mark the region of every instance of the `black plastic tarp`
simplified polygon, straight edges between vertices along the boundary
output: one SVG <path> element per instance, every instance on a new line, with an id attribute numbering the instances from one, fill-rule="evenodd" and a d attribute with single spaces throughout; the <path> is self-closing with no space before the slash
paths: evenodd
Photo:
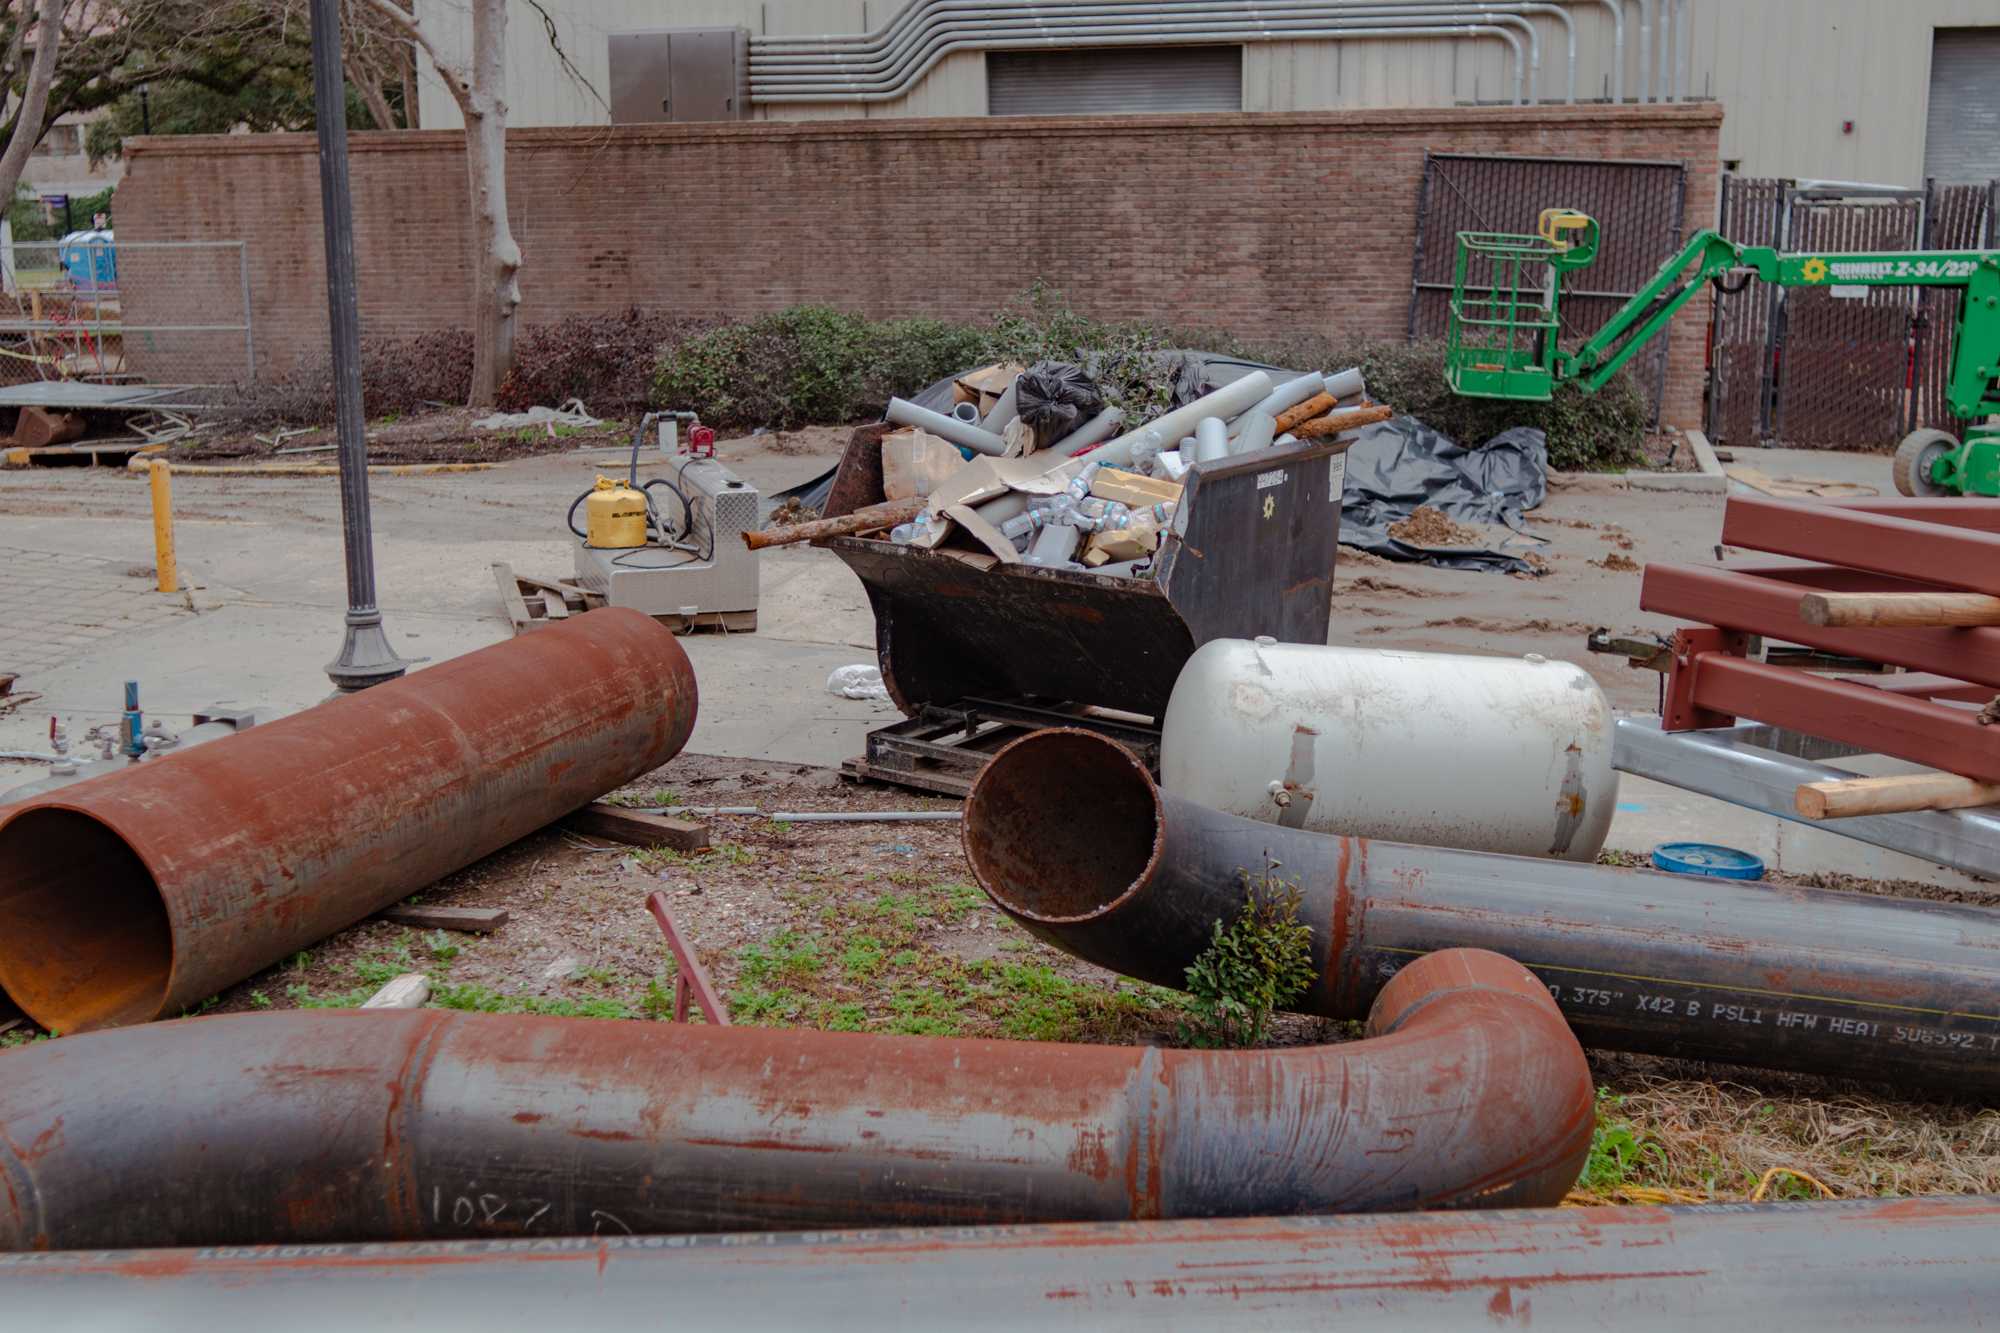
<path id="1" fill-rule="evenodd" d="M 1509 572 L 1535 572 L 1521 554 L 1541 544 L 1525 534 L 1524 513 L 1540 505 L 1547 494 L 1546 444 L 1541 430 L 1515 427 L 1496 436 L 1480 449 L 1468 451 L 1414 418 L 1403 416 L 1364 429 L 1346 455 L 1340 542 L 1394 560 L 1421 562 L 1440 567 Z M 1391 536 L 1387 529 L 1425 505 L 1462 524 L 1503 527 L 1517 534 L 1482 549 L 1455 548 L 1445 551 L 1413 546 Z"/>

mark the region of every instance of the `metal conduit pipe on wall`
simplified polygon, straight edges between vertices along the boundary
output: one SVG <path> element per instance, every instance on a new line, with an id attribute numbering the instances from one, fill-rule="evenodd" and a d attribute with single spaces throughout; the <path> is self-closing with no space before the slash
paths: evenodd
<path id="1" fill-rule="evenodd" d="M 1815 1333 L 1871 1333 L 1887 1327 L 1946 1329 L 1973 1326 L 2000 1305 L 2000 1198 L 1967 1197 L 1687 1208 L 1614 1207 L 1413 1215 L 860 1230 L 802 1235 L 638 1236 L 395 1245 L 226 1247 L 214 1249 L 0 1255 L 0 1306 L 21 1328 L 196 1333 L 267 1327 L 302 1333 L 380 1327 L 387 1318 L 436 1333 L 489 1333 L 494 1329 L 603 1327 L 866 1332 L 925 1325 L 964 1330 L 1365 1330 L 1404 1333 L 1520 1325 L 1547 1333 L 1735 1328 L 1754 1309 Z"/>
<path id="2" fill-rule="evenodd" d="M 672 632 L 630 609 L 601 609 L 285 718 L 34 797 L 0 811 L 0 987 L 41 1026 L 65 1035 L 172 1015 L 643 775 L 677 755 L 694 728 L 698 698 L 692 667 Z"/>
<path id="3" fill-rule="evenodd" d="M 963 0 L 944 0 L 926 7 L 925 23 L 891 41 L 884 49 L 829 50 L 830 38 L 753 39 L 751 71 L 753 90 L 811 76 L 840 80 L 843 88 L 857 89 L 875 84 L 906 88 L 935 60 L 912 64 L 951 35 L 977 39 L 975 46 L 1025 29 L 1048 39 L 1038 47 L 1070 45 L 1063 33 L 1116 28 L 1165 32 L 1162 19 L 1174 19 L 1218 40 L 1263 34 L 1282 40 L 1283 19 L 1321 18 L 1344 24 L 1425 23 L 1476 18 L 1515 25 L 1528 35 L 1530 67 L 1540 70 L 1539 34 L 1522 12 L 1548 13 L 1563 24 L 1568 36 L 1570 96 L 1573 101 L 1575 76 L 1573 24 L 1567 12 L 1554 4 L 1477 0 L 1367 0 L 1363 3 L 1311 3 L 1306 0 L 1277 0 L 1260 4 L 1224 4 L 1194 0 L 1148 6 L 1138 12 L 1118 6 L 1090 5 L 1052 12 L 1045 6 L 986 6 Z M 1203 21 L 1232 25 L 1230 34 L 1203 25 Z"/>
<path id="4" fill-rule="evenodd" d="M 0 1052 L 0 1250 L 648 1233 L 1161 1218 L 1555 1204 L 1573 1184 L 1588 1151 L 1595 1116 L 1589 1067 L 1545 990 L 1517 963 L 1463 949 L 1417 961 L 1379 995 L 1364 1041 L 1328 1046 L 1229 1051 L 1092 1046 L 421 1011 L 299 1011 L 227 1015 L 90 1035 Z"/>
<path id="5" fill-rule="evenodd" d="M 951 53 L 962 50 L 1036 50 L 1130 46 L 1209 45 L 1227 41 L 1393 39 L 1435 36 L 1490 37 L 1505 41 L 1514 55 L 1514 103 L 1523 103 L 1529 60 L 1513 31 L 1490 24 L 1433 26 L 1427 22 L 1405 27 L 1374 25 L 1349 27 L 1336 24 L 1311 22 L 1299 25 L 1269 24 L 1242 30 L 1203 29 L 1191 32 L 1170 31 L 1154 24 L 1144 35 L 1070 35 L 1055 43 L 1043 38 L 1004 39 L 962 38 L 946 41 L 932 49 L 924 63 L 908 76 L 887 87 L 839 76 L 793 82 L 751 72 L 751 95 L 756 102 L 863 101 L 893 100 L 906 96 L 921 77 Z"/>
<path id="6" fill-rule="evenodd" d="M 1411 36 L 1501 36 L 1514 51 L 1514 101 L 1523 100 L 1527 60 L 1541 60 L 1534 24 L 1516 14 L 1494 12 L 1487 23 L 1437 26 L 1447 12 L 1418 7 L 1407 20 L 1358 16 L 1352 25 L 1337 20 L 1271 20 L 1217 24 L 1171 24 L 1114 15 L 1086 24 L 1016 23 L 1043 36 L 977 36 L 984 23 L 949 24 L 928 38 L 919 58 L 892 78 L 850 70 L 849 62 L 831 57 L 818 72 L 785 68 L 752 48 L 749 91 L 757 102 L 811 102 L 815 100 L 890 100 L 906 95 L 915 82 L 954 50 L 1044 50 L 1090 46 L 1161 46 L 1323 38 L 1407 38 Z M 1495 24 L 1513 24 L 1526 31 L 1537 48 L 1526 57 L 1513 31 Z"/>
<path id="7" fill-rule="evenodd" d="M 1130 752 L 1094 733 L 1056 728 L 1004 747 L 978 775 L 966 803 L 962 838 L 975 875 L 997 905 L 1039 937 L 1084 960 L 1164 986 L 1180 986 L 1216 923 L 1240 912 L 1247 882 L 1298 884 L 1319 980 L 1294 1009 L 1337 1018 L 1355 1017 L 1405 961 L 1446 946 L 1487 948 L 1517 959 L 1542 979 L 1585 1046 L 1894 1082 L 1956 1095 L 1992 1097 L 2000 1081 L 2000 912 L 1971 907 L 1677 876 L 1315 834 L 1225 815 L 1162 794 Z"/>

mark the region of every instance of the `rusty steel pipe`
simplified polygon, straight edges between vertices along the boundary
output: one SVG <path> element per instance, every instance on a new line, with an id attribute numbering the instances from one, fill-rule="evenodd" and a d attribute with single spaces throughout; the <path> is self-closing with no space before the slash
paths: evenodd
<path id="1" fill-rule="evenodd" d="M 516 840 L 673 758 L 693 730 L 698 695 L 692 669 L 673 633 L 636 611 L 599 610 L 271 723 L 50 792 L 0 811 L 0 989 L 45 1028 L 68 1034 L 169 1016 Z"/>
<path id="2" fill-rule="evenodd" d="M 1355 1217 L 1266 1218 L 712 1236 L 653 1236 L 382 1245 L 274 1246 L 0 1255 L 0 1306 L 22 1329 L 132 1329 L 176 1333 L 267 1327 L 302 1333 L 398 1325 L 448 1333 L 513 1328 L 856 1330 L 939 1327 L 963 1330 L 1359 1329 L 1403 1333 L 1502 1327 L 1582 1333 L 1739 1328 L 1747 1311 L 1817 1333 L 1982 1327 L 2000 1305 L 2000 1198 L 1967 1197 L 1683 1208 L 1577 1208 Z"/>
<path id="3" fill-rule="evenodd" d="M 1378 998 L 1365 1042 L 1247 1051 L 1190 1051 L 409 1011 L 306 1011 L 229 1015 L 65 1039 L 0 1053 L 0 1250 L 644 1233 L 1144 1218 L 1546 1204 L 1562 1198 L 1584 1162 L 1594 1120 L 1588 1065 L 1544 990 L 1515 963 L 1480 951 L 1451 951 L 1416 962 Z"/>
<path id="4" fill-rule="evenodd" d="M 1314 834 L 1221 814 L 1162 794 L 1128 750 L 1092 732 L 1052 728 L 1002 748 L 977 777 L 966 804 L 962 839 L 976 877 L 997 905 L 1039 937 L 1080 958 L 1158 984 L 1178 987 L 1218 921 L 1241 909 L 1245 875 L 1299 884 L 1302 921 L 1312 927 L 1317 983 L 1295 1008 L 1335 1018 L 1356 1017 L 1408 960 L 1445 947 L 1477 947 L 1516 957 L 1543 981 L 1585 1046 L 1869 1079 L 1981 1098 L 2000 1093 L 2000 911 L 1963 906 L 1677 876 Z"/>

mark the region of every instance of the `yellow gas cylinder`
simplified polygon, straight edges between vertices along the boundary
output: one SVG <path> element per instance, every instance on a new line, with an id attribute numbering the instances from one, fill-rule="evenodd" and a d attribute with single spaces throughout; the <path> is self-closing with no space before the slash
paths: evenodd
<path id="1" fill-rule="evenodd" d="M 642 493 L 621 482 L 600 476 L 585 502 L 587 545 L 593 548 L 636 548 L 646 545 L 646 503 Z"/>

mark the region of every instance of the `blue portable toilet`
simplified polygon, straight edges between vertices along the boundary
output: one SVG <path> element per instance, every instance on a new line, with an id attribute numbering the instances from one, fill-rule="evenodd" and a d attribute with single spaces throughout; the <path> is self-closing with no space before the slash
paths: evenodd
<path id="1" fill-rule="evenodd" d="M 79 289 L 115 288 L 117 283 L 114 233 L 111 229 L 73 232 L 63 237 L 59 244 L 59 261 L 73 286 Z"/>

